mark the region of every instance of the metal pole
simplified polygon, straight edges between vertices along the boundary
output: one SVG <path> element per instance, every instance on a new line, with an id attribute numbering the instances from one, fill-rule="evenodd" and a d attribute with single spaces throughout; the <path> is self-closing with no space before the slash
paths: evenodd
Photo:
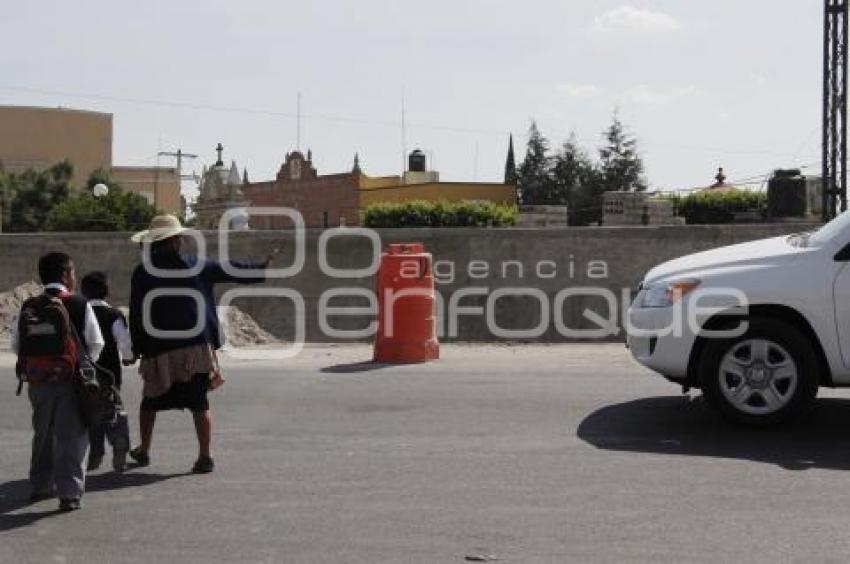
<path id="1" fill-rule="evenodd" d="M 829 219 L 834 218 L 838 208 L 836 200 L 839 188 L 838 183 L 838 109 L 837 105 L 838 83 L 836 79 L 838 75 L 838 36 L 836 7 L 839 0 L 833 0 L 829 16 L 829 46 L 830 50 L 829 61 L 829 161 L 831 190 L 829 194 Z"/>
<path id="2" fill-rule="evenodd" d="M 829 153 L 829 102 L 830 66 L 829 62 L 830 30 L 830 14 L 831 0 L 824 0 L 823 47 L 823 81 L 822 104 L 822 177 L 821 195 L 822 199 L 822 218 L 824 222 L 829 221 L 829 195 L 832 189 L 830 180 Z"/>
<path id="3" fill-rule="evenodd" d="M 843 212 L 847 209 L 847 138 L 848 34 L 848 0 L 825 0 L 824 26 L 823 135 L 822 157 L 823 209 L 823 220 L 829 220 L 836 216 L 839 210 Z"/>
<path id="4" fill-rule="evenodd" d="M 840 93 L 838 97 L 838 112 L 840 121 L 837 125 L 840 137 L 840 153 L 837 163 L 839 168 L 840 210 L 843 214 L 847 209 L 847 107 L 848 63 L 848 5 L 847 0 L 840 0 L 840 13 L 836 13 L 836 17 L 841 19 L 840 36 L 836 46 L 839 53 L 840 69 Z M 840 27 L 836 24 L 836 31 Z"/>

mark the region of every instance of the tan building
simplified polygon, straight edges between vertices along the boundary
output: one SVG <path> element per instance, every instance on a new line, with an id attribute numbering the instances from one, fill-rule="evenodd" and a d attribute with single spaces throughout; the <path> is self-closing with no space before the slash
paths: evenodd
<path id="1" fill-rule="evenodd" d="M 108 170 L 112 163 L 112 128 L 113 118 L 111 114 L 71 109 L 9 106 L 0 106 L 0 160 L 7 171 L 18 172 L 29 168 L 44 169 L 67 158 L 75 166 L 71 185 L 78 186 L 84 185 L 90 174 L 99 168 Z"/>
<path id="2" fill-rule="evenodd" d="M 113 116 L 108 113 L 62 108 L 50 108 L 0 105 L 0 162 L 9 172 L 18 172 L 31 168 L 40 170 L 67 159 L 73 164 L 74 172 L 71 182 L 72 187 L 79 189 L 84 186 L 91 173 L 98 169 L 108 170 L 112 179 L 126 190 L 141 194 L 160 211 L 181 214 L 180 181 L 176 170 L 172 168 L 112 166 Z"/>
<path id="3" fill-rule="evenodd" d="M 156 167 L 112 166 L 110 176 L 113 181 L 125 190 L 139 194 L 146 198 L 150 204 L 168 213 L 182 214 L 182 204 L 180 194 L 180 179 L 176 168 Z"/>
<path id="4" fill-rule="evenodd" d="M 425 154 L 419 150 L 415 150 L 408 157 L 408 169 L 400 176 L 370 177 L 361 173 L 359 177 L 359 197 L 361 209 L 371 204 L 382 202 L 398 203 L 416 200 L 435 201 L 480 201 L 504 204 L 516 204 L 516 188 L 512 185 L 500 183 L 460 182 L 440 182 L 438 171 L 428 170 Z M 359 163 L 356 158 L 355 169 L 359 172 Z"/>
<path id="5" fill-rule="evenodd" d="M 398 176 L 371 178 L 363 176 L 360 180 L 360 204 L 361 208 L 374 203 L 383 202 L 399 203 L 417 200 L 434 201 L 480 201 L 504 204 L 516 204 L 516 192 L 513 186 L 500 183 L 462 182 L 427 182 L 419 184 L 404 184 Z"/>

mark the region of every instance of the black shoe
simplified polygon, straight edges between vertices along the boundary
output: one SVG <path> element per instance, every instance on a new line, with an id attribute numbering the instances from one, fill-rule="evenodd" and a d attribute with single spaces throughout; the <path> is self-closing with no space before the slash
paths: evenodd
<path id="1" fill-rule="evenodd" d="M 112 466 L 115 472 L 124 472 L 127 467 L 127 460 L 128 451 L 126 449 L 118 448 L 113 450 Z"/>
<path id="2" fill-rule="evenodd" d="M 81 508 L 81 503 L 80 498 L 64 498 L 60 499 L 59 510 L 63 512 L 70 512 L 78 510 Z"/>
<path id="3" fill-rule="evenodd" d="M 212 458 L 208 457 L 199 457 L 192 467 L 192 473 L 198 474 L 211 473 L 214 469 L 214 462 Z"/>
<path id="4" fill-rule="evenodd" d="M 35 491 L 31 493 L 30 498 L 30 503 L 35 503 L 49 499 L 55 496 L 55 493 L 52 491 L 46 491 L 38 492 L 40 491 Z"/>
<path id="5" fill-rule="evenodd" d="M 150 465 L 150 457 L 148 453 L 141 450 L 140 447 L 136 447 L 136 448 L 129 451 L 129 456 L 136 462 L 139 467 L 144 467 Z"/>
<path id="6" fill-rule="evenodd" d="M 87 468 L 87 472 L 91 472 L 98 469 L 102 465 L 103 455 L 90 455 L 88 461 Z"/>

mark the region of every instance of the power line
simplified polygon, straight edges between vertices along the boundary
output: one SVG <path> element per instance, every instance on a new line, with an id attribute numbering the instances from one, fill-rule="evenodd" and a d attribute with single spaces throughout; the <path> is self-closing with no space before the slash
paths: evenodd
<path id="1" fill-rule="evenodd" d="M 280 117 L 295 120 L 299 120 L 299 113 L 294 113 L 244 107 L 226 106 L 175 101 L 169 101 L 65 91 L 5 85 L 0 85 L 0 90 L 23 92 L 42 95 L 65 96 L 121 103 L 178 108 L 201 111 L 210 111 Z M 323 121 L 399 128 L 399 123 L 395 121 L 360 118 L 333 115 L 317 114 L 302 114 L 300 118 Z M 406 123 L 407 127 L 412 127 L 420 129 L 446 131 L 460 133 L 497 135 L 508 135 L 510 131 L 504 130 L 480 129 L 428 124 Z"/>
<path id="2" fill-rule="evenodd" d="M 7 85 L 0 84 L 0 90 L 55 96 L 65 96 L 121 103 L 193 110 L 277 117 L 299 121 L 305 119 L 330 122 L 397 128 L 401 127 L 456 133 L 506 136 L 512 133 L 519 138 L 526 137 L 525 133 L 506 130 L 461 127 L 436 124 L 412 123 L 403 118 L 401 123 L 397 121 L 323 114 L 308 114 L 235 106 L 230 106 L 119 96 Z M 732 147 L 703 146 L 688 144 L 644 141 L 640 141 L 641 146 L 729 154 L 749 154 L 782 157 L 798 157 L 799 150 L 786 152 Z M 584 145 L 593 145 L 587 138 L 583 138 Z"/>

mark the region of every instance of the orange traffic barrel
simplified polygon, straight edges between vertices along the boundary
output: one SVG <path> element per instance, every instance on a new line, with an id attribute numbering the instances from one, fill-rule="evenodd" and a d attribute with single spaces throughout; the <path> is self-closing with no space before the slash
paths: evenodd
<path id="1" fill-rule="evenodd" d="M 377 278 L 378 312 L 378 331 L 375 343 L 374 362 L 407 363 L 423 362 L 439 358 L 439 345 L 436 333 L 435 292 L 432 254 L 425 252 L 423 243 L 408 243 L 404 244 L 390 244 L 382 254 Z"/>

